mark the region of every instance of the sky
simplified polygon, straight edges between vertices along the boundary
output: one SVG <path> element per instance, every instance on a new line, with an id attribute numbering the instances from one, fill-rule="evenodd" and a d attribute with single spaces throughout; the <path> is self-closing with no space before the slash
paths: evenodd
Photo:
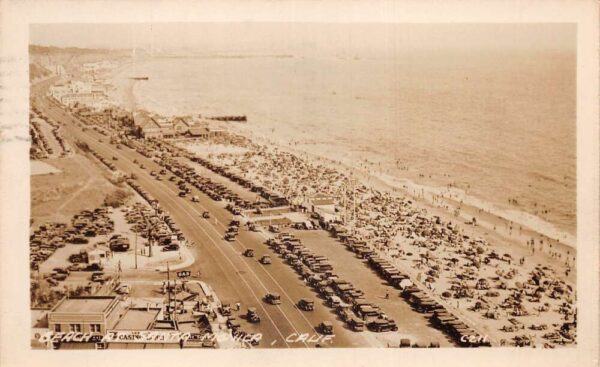
<path id="1" fill-rule="evenodd" d="M 407 49 L 445 49 L 466 50 L 511 49 L 531 49 L 573 51 L 576 46 L 576 25 L 555 23 L 535 24 L 524 23 L 516 24 L 414 24 L 368 23 L 341 24 L 336 23 L 191 23 L 85 24 L 35 24 L 30 26 L 30 43 L 45 46 L 126 49 L 137 47 L 158 52 L 231 52 L 235 51 L 291 53 L 302 52 L 346 52 L 352 54 L 374 54 Z"/>

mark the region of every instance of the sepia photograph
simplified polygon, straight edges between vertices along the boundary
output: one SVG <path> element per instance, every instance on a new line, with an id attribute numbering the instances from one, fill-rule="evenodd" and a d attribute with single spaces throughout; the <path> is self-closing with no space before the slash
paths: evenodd
<path id="1" fill-rule="evenodd" d="M 580 216 L 582 194 L 597 208 L 597 193 L 581 191 L 593 175 L 597 181 L 597 156 L 586 155 L 594 168 L 587 171 L 581 157 L 578 57 L 581 33 L 576 22 L 481 22 L 197 20 L 161 21 L 145 16 L 132 21 L 42 21 L 27 23 L 26 50 L 28 121 L 24 121 L 29 164 L 20 168 L 28 177 L 28 244 L 22 243 L 30 261 L 17 263 L 24 275 L 18 282 L 28 294 L 30 325 L 20 325 L 29 336 L 28 350 L 68 357 L 71 349 L 133 352 L 161 349 L 174 359 L 180 350 L 223 353 L 256 349 L 397 350 L 395 357 L 418 347 L 433 355 L 440 350 L 498 350 L 500 355 L 510 355 L 512 350 L 534 349 L 551 360 L 554 350 L 579 351 L 578 311 L 591 283 L 578 272 L 581 256 L 598 258 L 598 242 L 582 241 L 581 233 L 597 235 L 597 225 Z"/>
<path id="2" fill-rule="evenodd" d="M 575 26 L 567 24 L 474 25 L 276 24 L 246 23 L 178 24 L 70 24 L 32 25 L 30 35 L 31 114 L 31 294 L 33 347 L 54 348 L 208 347 L 212 348 L 371 347 L 571 347 L 577 343 L 576 241 Z"/>

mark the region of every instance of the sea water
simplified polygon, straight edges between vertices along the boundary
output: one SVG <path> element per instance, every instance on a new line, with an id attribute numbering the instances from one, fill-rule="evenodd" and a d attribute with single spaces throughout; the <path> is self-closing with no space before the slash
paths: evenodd
<path id="1" fill-rule="evenodd" d="M 134 85 L 135 106 L 166 115 L 247 115 L 247 124 L 231 123 L 230 130 L 244 129 L 261 136 L 364 168 L 375 174 L 406 179 L 422 185 L 458 190 L 475 202 L 488 204 L 507 213 L 520 213 L 561 231 L 574 234 L 576 226 L 576 73 L 576 60 L 573 52 L 512 50 L 472 52 L 435 51 L 400 52 L 384 57 L 332 55 L 255 55 L 154 58 L 133 64 L 123 69 L 113 80 L 125 90 L 129 84 L 123 82 L 129 75 L 144 75 L 150 78 Z"/>

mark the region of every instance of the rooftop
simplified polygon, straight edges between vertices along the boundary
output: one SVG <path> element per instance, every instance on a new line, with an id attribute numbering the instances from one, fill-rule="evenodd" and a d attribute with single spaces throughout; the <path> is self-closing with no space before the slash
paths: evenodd
<path id="1" fill-rule="evenodd" d="M 61 312 L 68 313 L 72 312 L 85 313 L 103 313 L 110 307 L 113 302 L 118 302 L 117 297 L 115 296 L 99 296 L 97 297 L 91 296 L 89 297 L 79 297 L 65 298 L 55 306 L 52 312 Z"/>
<path id="2" fill-rule="evenodd" d="M 129 308 L 123 316 L 114 327 L 115 330 L 145 330 L 149 329 L 157 317 L 161 310 L 158 308 Z"/>

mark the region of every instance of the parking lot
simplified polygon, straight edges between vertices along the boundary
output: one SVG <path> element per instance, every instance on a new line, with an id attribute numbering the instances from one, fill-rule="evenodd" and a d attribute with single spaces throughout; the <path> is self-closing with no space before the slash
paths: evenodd
<path id="1" fill-rule="evenodd" d="M 340 243 L 326 232 L 321 230 L 296 230 L 290 229 L 286 231 L 301 239 L 303 244 L 311 250 L 330 259 L 337 275 L 350 282 L 365 293 L 365 298 L 378 304 L 387 315 L 396 321 L 399 328 L 398 333 L 375 334 L 375 337 L 394 345 L 398 345 L 401 338 L 408 338 L 415 342 L 427 343 L 434 341 L 439 342 L 441 346 L 453 346 L 452 342 L 440 331 L 431 327 L 427 317 L 414 311 L 399 295 L 399 291 L 390 286 L 365 264 L 366 260 L 358 259 L 355 254 L 349 251 Z M 386 293 L 390 295 L 386 300 Z"/>

